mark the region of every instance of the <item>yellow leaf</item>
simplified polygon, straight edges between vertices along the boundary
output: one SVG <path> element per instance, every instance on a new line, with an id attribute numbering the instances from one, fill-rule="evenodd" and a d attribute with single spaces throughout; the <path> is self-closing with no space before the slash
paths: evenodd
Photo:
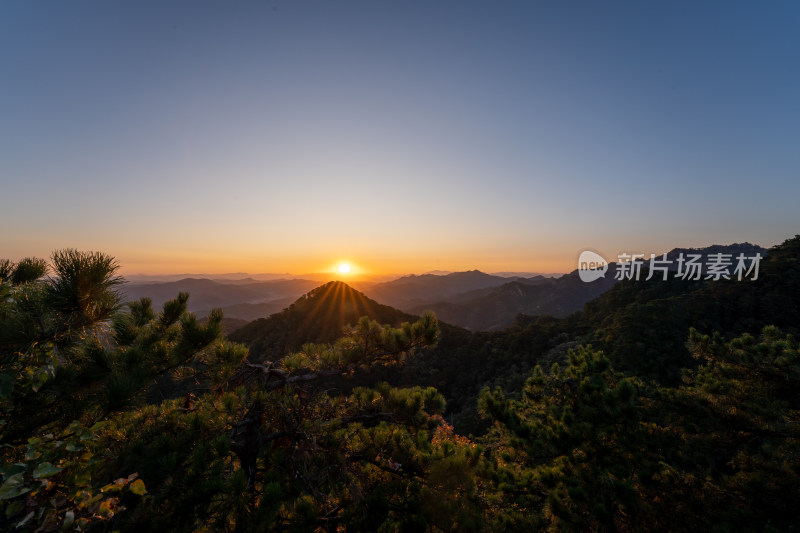
<path id="1" fill-rule="evenodd" d="M 147 491 L 144 482 L 140 479 L 136 479 L 130 486 L 130 491 L 135 494 L 141 496 L 147 493 Z"/>

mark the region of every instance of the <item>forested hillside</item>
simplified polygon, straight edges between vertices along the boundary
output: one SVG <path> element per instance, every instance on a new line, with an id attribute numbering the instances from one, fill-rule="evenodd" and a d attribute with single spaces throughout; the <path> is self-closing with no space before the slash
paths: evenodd
<path id="1" fill-rule="evenodd" d="M 281 312 L 252 322 L 233 333 L 230 339 L 249 345 L 252 359 L 260 359 L 265 357 L 278 358 L 289 352 L 299 350 L 305 342 L 333 342 L 340 336 L 345 326 L 354 324 L 364 315 L 381 323 L 397 325 L 414 317 L 388 306 L 382 305 L 366 297 L 342 282 L 330 282 L 307 293 Z"/>
<path id="2" fill-rule="evenodd" d="M 186 309 L 191 295 L 182 292 L 156 309 L 146 297 L 122 307 L 115 259 L 103 254 L 60 249 L 48 260 L 0 261 L 0 529 L 25 531 L 84 530 L 155 531 L 492 531 L 549 529 L 583 531 L 795 530 L 800 499 L 800 348 L 795 337 L 800 320 L 800 236 L 769 250 L 756 281 L 623 281 L 579 312 L 564 318 L 520 316 L 508 330 L 476 334 L 439 322 L 431 313 L 418 318 L 376 303 L 340 282 L 319 287 L 276 316 L 249 324 L 230 341 L 221 334 L 222 313 L 214 310 L 204 324 Z"/>

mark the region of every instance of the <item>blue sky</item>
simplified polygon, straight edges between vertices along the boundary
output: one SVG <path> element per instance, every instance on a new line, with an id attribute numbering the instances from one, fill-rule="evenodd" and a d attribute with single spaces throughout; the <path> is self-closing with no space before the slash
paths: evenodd
<path id="1" fill-rule="evenodd" d="M 800 195 L 800 5 L 795 2 L 81 2 L 7 2 L 0 3 L 0 188 L 2 195 L 0 257 L 46 256 L 55 248 L 97 249 L 117 256 L 127 272 L 317 271 L 346 258 L 366 272 L 404 272 L 440 269 L 567 271 L 586 247 L 606 253 L 659 252 L 675 247 L 749 241 L 769 246 L 798 233 L 797 199 Z"/>

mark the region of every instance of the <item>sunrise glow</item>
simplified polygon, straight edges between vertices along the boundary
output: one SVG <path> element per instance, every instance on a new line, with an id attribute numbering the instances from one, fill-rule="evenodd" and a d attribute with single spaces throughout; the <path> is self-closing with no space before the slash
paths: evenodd
<path id="1" fill-rule="evenodd" d="M 5 199 L 0 219 L 7 230 L 0 234 L 0 258 L 46 257 L 64 247 L 108 253 L 119 261 L 121 275 L 316 277 L 360 278 L 455 271 L 565 273 L 574 269 L 580 251 L 590 248 L 611 257 L 620 252 L 662 253 L 673 248 L 746 241 L 770 246 L 794 235 L 799 181 L 797 102 L 796 52 L 798 9 L 793 3 L 745 3 L 740 9 L 660 3 L 567 6 L 522 2 L 492 10 L 484 3 L 340 3 L 252 2 L 235 9 L 221 2 L 101 3 L 77 0 L 83 7 L 17 2 L 0 3 L 0 49 L 4 50 L 0 111 L 0 184 Z M 130 218 L 137 206 L 145 206 L 158 216 Z M 709 204 L 723 190 L 726 201 Z M 755 206 L 770 206 L 747 218 Z"/>

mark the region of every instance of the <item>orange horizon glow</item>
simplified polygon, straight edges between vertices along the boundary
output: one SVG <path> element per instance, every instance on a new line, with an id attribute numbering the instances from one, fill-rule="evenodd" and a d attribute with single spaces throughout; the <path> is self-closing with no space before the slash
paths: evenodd
<path id="1" fill-rule="evenodd" d="M 256 275 L 270 274 L 274 275 L 285 274 L 293 277 L 312 276 L 327 276 L 332 279 L 345 278 L 355 281 L 381 277 L 420 274 L 433 271 L 458 272 L 476 270 L 488 273 L 499 272 L 516 272 L 565 273 L 574 269 L 574 260 L 559 260 L 524 263 L 516 262 L 503 264 L 495 261 L 458 262 L 446 263 L 436 260 L 428 262 L 423 260 L 415 261 L 391 262 L 341 260 L 320 264 L 319 262 L 275 263 L 244 261 L 239 262 L 195 261 L 180 262 L 176 261 L 148 261 L 144 260 L 128 261 L 120 260 L 120 274 L 132 276 L 137 275 L 169 276 L 186 274 L 227 275 L 237 273 Z"/>
<path id="2" fill-rule="evenodd" d="M 283 258 L 276 259 L 228 255 L 223 256 L 214 255 L 156 252 L 152 250 L 146 253 L 122 252 L 110 248 L 95 246 L 71 246 L 82 251 L 99 251 L 113 256 L 120 265 L 118 273 L 123 276 L 173 276 L 187 274 L 228 275 L 237 273 L 255 275 L 267 274 L 300 277 L 306 275 L 340 277 L 355 280 L 443 271 L 454 272 L 476 270 L 488 273 L 497 272 L 519 272 L 564 273 L 574 269 L 578 253 L 567 253 L 565 257 L 543 257 L 538 260 L 523 258 L 498 259 L 492 260 L 488 257 L 479 257 L 477 253 L 472 257 L 461 258 L 419 257 L 415 258 L 408 255 L 384 258 L 363 254 L 361 259 L 352 259 L 360 255 L 355 254 L 327 260 L 310 257 L 301 257 L 294 261 Z M 0 257 L 18 261 L 24 257 L 38 257 L 49 261 L 52 251 L 68 246 L 55 246 L 48 251 L 40 250 L 31 250 L 25 253 Z M 349 266 L 349 272 L 341 272 L 340 267 L 345 264 Z"/>
<path id="3" fill-rule="evenodd" d="M 186 273 L 213 274 L 247 273 L 254 274 L 286 274 L 297 277 L 310 274 L 348 277 L 352 280 L 440 271 L 521 272 L 564 273 L 575 269 L 582 246 L 569 243 L 544 242 L 508 247 L 499 242 L 488 247 L 451 241 L 449 246 L 424 242 L 400 245 L 366 246 L 362 243 L 342 241 L 318 246 L 309 245 L 305 250 L 296 243 L 292 246 L 266 246 L 260 250 L 239 246 L 230 240 L 214 253 L 193 247 L 183 250 L 158 246 L 145 250 L 128 247 L 124 250 L 93 246 L 75 247 L 81 249 L 98 249 L 116 257 L 121 266 L 121 275 L 177 275 Z M 344 275 L 338 269 L 341 264 L 350 265 L 350 272 Z M 599 251 L 604 251 L 603 247 L 595 246 Z"/>
<path id="4" fill-rule="evenodd" d="M 241 273 L 242 277 L 264 275 L 299 278 L 313 276 L 318 279 L 370 280 L 436 271 L 455 272 L 477 270 L 487 273 L 510 272 L 525 272 L 549 274 L 570 272 L 577 268 L 578 255 L 585 249 L 591 249 L 606 257 L 615 257 L 617 253 L 661 253 L 677 247 L 701 247 L 713 244 L 728 244 L 746 240 L 768 248 L 784 239 L 760 239 L 756 236 L 722 237 L 695 235 L 691 238 L 650 239 L 619 236 L 567 240 L 556 235 L 532 239 L 527 243 L 498 242 L 465 244 L 455 239 L 446 245 L 420 240 L 389 242 L 371 246 L 356 240 L 327 241 L 316 245 L 310 240 L 281 245 L 244 243 L 221 239 L 202 246 L 186 243 L 181 246 L 169 246 L 155 240 L 147 246 L 86 237 L 82 239 L 64 239 L 53 237 L 37 242 L 16 242 L 0 254 L 0 258 L 18 261 L 24 257 L 37 257 L 49 260 L 53 251 L 69 247 L 84 251 L 99 251 L 115 257 L 120 266 L 118 273 L 123 276 L 227 275 Z M 338 269 L 344 263 L 351 269 L 346 274 Z"/>

